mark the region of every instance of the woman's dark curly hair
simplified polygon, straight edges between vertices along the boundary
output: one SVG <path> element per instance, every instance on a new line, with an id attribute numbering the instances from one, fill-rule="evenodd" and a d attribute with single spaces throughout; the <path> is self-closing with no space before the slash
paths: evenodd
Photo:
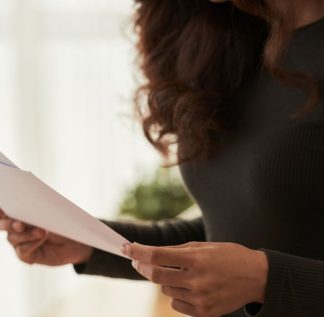
<path id="1" fill-rule="evenodd" d="M 303 116 L 314 108 L 319 98 L 318 84 L 307 74 L 283 70 L 279 66 L 284 50 L 294 29 L 294 17 L 292 8 L 293 0 L 278 1 L 279 5 L 268 5 L 268 0 L 235 0 L 217 5 L 207 0 L 136 0 L 135 30 L 138 35 L 138 49 L 141 67 L 146 81 L 136 94 L 136 112 L 142 122 L 145 135 L 148 139 L 166 158 L 170 158 L 172 153 L 176 154 L 176 164 L 190 160 L 205 157 L 219 147 L 224 133 L 230 130 L 239 103 L 235 101 L 235 96 L 256 72 L 264 67 L 283 83 L 306 90 L 309 95 L 306 105 L 298 112 L 291 116 L 295 118 Z M 177 151 L 171 151 L 174 146 Z M 175 165 L 170 163 L 165 166 Z"/>

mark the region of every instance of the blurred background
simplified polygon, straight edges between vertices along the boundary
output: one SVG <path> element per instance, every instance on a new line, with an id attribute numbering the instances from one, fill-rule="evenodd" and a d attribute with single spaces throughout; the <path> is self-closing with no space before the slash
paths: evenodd
<path id="1" fill-rule="evenodd" d="M 145 140 L 140 128 L 132 118 L 132 98 L 136 83 L 135 53 L 133 48 L 134 38 L 131 27 L 132 0 L 0 0 L 0 150 L 21 168 L 31 171 L 58 191 L 94 216 L 113 220 L 120 214 L 143 219 L 160 219 L 174 216 L 192 204 L 183 192 L 181 183 L 170 190 L 167 182 L 174 184 L 179 177 L 167 175 L 157 171 L 161 158 Z M 11 317 L 91 317 L 95 316 L 132 317 L 172 316 L 155 307 L 160 296 L 154 286 L 145 282 L 134 282 L 97 277 L 77 276 L 71 267 L 53 268 L 25 265 L 17 260 L 3 233 L 0 233 L 0 315 Z M 175 209 L 165 214 L 158 207 L 142 207 L 153 194 L 165 201 L 165 196 L 174 193 Z"/>

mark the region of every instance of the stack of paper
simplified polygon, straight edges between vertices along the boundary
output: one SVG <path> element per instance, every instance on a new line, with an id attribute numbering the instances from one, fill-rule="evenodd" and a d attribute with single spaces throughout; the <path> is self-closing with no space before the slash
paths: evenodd
<path id="1" fill-rule="evenodd" d="M 82 243 L 117 255 L 125 257 L 120 251 L 121 246 L 128 241 L 116 232 L 83 210 L 55 191 L 31 173 L 20 169 L 0 152 L 0 208 L 10 217 L 34 226 L 39 227 L 54 233 Z"/>

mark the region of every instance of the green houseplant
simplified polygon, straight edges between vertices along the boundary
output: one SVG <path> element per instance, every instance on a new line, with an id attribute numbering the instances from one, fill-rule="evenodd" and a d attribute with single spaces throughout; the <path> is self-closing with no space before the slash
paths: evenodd
<path id="1" fill-rule="evenodd" d="M 159 168 L 151 181 L 141 181 L 132 188 L 126 192 L 120 206 L 120 216 L 129 216 L 137 219 L 146 220 L 157 220 L 174 218 L 175 217 L 188 208 L 193 205 L 193 201 L 184 186 L 177 171 L 174 169 L 165 169 Z"/>

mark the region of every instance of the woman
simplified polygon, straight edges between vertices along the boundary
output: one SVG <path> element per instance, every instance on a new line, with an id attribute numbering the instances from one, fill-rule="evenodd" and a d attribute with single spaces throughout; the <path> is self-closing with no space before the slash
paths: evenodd
<path id="1" fill-rule="evenodd" d="M 10 219 L 3 214 L 0 227 L 8 232 L 8 239 L 14 247 L 19 258 L 26 262 L 50 265 L 74 264 L 78 273 L 133 279 L 148 279 L 161 285 L 163 292 L 172 299 L 172 306 L 175 310 L 191 316 L 279 316 L 324 316 L 324 240 L 322 236 L 324 223 L 324 110 L 323 97 L 324 67 L 324 0 L 235 0 L 231 1 L 183 0 L 137 0 L 136 29 L 139 34 L 138 47 L 147 84 L 138 91 L 137 106 L 146 135 L 152 144 L 166 157 L 172 157 L 171 149 L 174 143 L 178 144 L 176 157 L 186 185 L 203 212 L 203 217 L 189 221 L 175 220 L 146 224 L 106 222 L 114 229 L 135 243 L 124 246 L 123 252 L 133 259 L 131 266 L 129 261 Z"/>

